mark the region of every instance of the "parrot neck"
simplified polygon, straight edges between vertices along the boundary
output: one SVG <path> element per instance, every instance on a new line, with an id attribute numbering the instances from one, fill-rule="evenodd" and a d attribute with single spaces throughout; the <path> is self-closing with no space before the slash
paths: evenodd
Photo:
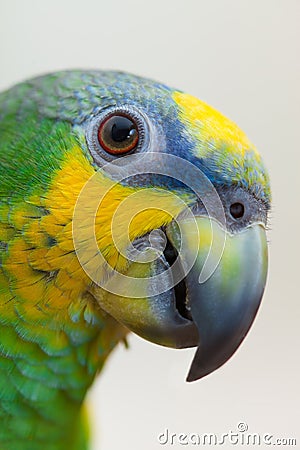
<path id="1" fill-rule="evenodd" d="M 85 168 L 85 172 L 79 171 L 75 177 L 71 160 L 53 181 L 47 192 L 43 189 L 24 198 L 23 187 L 12 199 L 10 187 L 5 197 L 10 199 L 9 203 L 0 201 L 0 413 L 1 420 L 0 435 L 0 450 L 84 450 L 86 438 L 82 407 L 85 396 L 96 375 L 101 369 L 108 355 L 120 340 L 124 340 L 128 331 L 100 308 L 94 297 L 88 293 L 92 282 L 81 266 L 74 247 L 72 229 L 73 209 L 82 186 L 94 172 L 77 147 L 74 164 Z"/>
<path id="2" fill-rule="evenodd" d="M 90 311 L 87 306 L 76 316 L 76 322 L 56 320 L 47 321 L 45 317 L 43 323 L 30 319 L 29 315 L 23 314 L 14 326 L 3 323 L 8 312 L 2 303 L 0 314 L 2 340 L 0 347 L 0 414 L 2 418 L 0 432 L 0 450 L 66 450 L 83 450 L 87 448 L 87 423 L 83 401 L 87 391 L 94 379 L 96 373 L 100 371 L 108 355 L 118 342 L 125 338 L 126 331 L 112 318 L 90 305 Z M 9 311 L 10 315 L 19 315 L 21 311 Z M 22 307 L 15 304 L 15 310 Z"/>

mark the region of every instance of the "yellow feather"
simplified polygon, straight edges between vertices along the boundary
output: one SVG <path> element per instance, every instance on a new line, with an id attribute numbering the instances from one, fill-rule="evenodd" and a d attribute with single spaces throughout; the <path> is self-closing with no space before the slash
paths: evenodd
<path id="1" fill-rule="evenodd" d="M 216 110 L 202 101 L 188 94 L 174 91 L 173 98 L 180 108 L 180 116 L 183 123 L 188 123 L 188 129 L 191 130 L 195 138 L 198 142 L 202 142 L 207 145 L 201 146 L 201 156 L 204 157 L 208 154 L 213 143 L 219 147 L 222 143 L 227 145 L 229 151 L 233 153 L 238 152 L 244 156 L 246 151 L 254 151 L 258 159 L 259 156 L 254 146 L 249 140 L 246 135 L 236 124 Z"/>

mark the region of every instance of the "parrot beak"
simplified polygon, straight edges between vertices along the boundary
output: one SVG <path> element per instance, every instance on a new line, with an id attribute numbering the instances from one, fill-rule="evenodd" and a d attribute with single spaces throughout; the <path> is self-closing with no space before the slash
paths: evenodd
<path id="1" fill-rule="evenodd" d="M 104 283 L 100 285 L 94 283 L 89 290 L 102 309 L 130 330 L 150 341 L 165 346 L 176 348 L 198 347 L 186 381 L 192 381 L 202 378 L 222 366 L 235 352 L 251 327 L 261 301 L 265 285 L 267 272 L 267 247 L 265 227 L 260 223 L 250 225 L 232 234 L 216 220 L 203 215 L 189 217 L 182 215 L 161 230 L 157 230 L 151 237 L 150 260 L 143 260 L 149 249 L 149 241 L 147 235 L 135 241 L 134 249 L 138 248 L 140 256 L 128 265 L 127 269 L 121 274 L 116 272 L 104 278 Z M 167 243 L 163 252 L 156 258 L 156 252 L 164 235 Z"/>
<path id="2" fill-rule="evenodd" d="M 186 381 L 192 381 L 202 378 L 222 366 L 235 352 L 251 327 L 261 301 L 266 281 L 267 267 L 267 248 L 265 228 L 262 224 L 254 224 L 234 234 L 225 231 L 219 223 L 204 216 L 194 218 L 197 226 L 187 219 L 175 224 L 170 224 L 166 230 L 168 238 L 177 250 L 183 266 L 192 267 L 184 279 L 187 294 L 186 305 L 190 311 L 192 319 L 198 330 L 199 336 L 199 344 Z M 180 249 L 180 242 L 185 244 Z"/>

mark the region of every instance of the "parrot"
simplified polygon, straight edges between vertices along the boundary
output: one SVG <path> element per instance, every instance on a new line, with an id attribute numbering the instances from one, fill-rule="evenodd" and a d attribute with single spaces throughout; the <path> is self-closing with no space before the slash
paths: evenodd
<path id="1" fill-rule="evenodd" d="M 90 431 L 85 397 L 112 350 L 119 344 L 126 344 L 128 333 L 132 332 L 155 344 L 178 349 L 197 347 L 187 378 L 189 382 L 201 379 L 218 369 L 235 353 L 251 327 L 262 299 L 266 282 L 268 261 L 267 226 L 271 200 L 269 175 L 260 154 L 246 135 L 235 123 L 198 98 L 162 83 L 121 71 L 76 69 L 53 72 L 24 81 L 0 93 L 0 418 L 0 449 L 5 450 L 83 450 L 88 448 Z"/>

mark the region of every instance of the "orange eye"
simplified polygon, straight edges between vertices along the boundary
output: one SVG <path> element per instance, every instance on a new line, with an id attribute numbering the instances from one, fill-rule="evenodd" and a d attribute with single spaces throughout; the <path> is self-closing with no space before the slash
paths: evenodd
<path id="1" fill-rule="evenodd" d="M 138 145 L 139 135 L 137 124 L 130 116 L 118 113 L 119 114 L 112 115 L 106 118 L 101 124 L 98 130 L 98 139 L 101 146 L 108 153 L 115 155 L 122 155 L 134 149 Z"/>

